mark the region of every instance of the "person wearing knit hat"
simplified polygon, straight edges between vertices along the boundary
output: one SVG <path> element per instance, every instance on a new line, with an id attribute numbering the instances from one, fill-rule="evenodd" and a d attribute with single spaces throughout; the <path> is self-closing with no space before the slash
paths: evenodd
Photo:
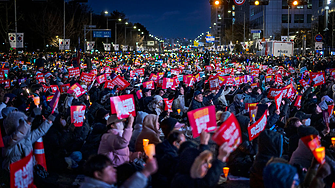
<path id="1" fill-rule="evenodd" d="M 288 188 L 298 186 L 300 182 L 298 173 L 296 168 L 288 164 L 282 163 L 271 163 L 265 167 L 263 171 L 263 175 L 264 185 L 265 188 Z"/>
<path id="2" fill-rule="evenodd" d="M 160 126 L 165 137 L 166 139 L 172 130 L 173 131 L 174 129 L 178 130 L 182 127 L 186 125 L 185 124 L 179 123 L 177 119 L 173 118 L 166 118 L 168 119 L 164 119 L 160 124 Z"/>

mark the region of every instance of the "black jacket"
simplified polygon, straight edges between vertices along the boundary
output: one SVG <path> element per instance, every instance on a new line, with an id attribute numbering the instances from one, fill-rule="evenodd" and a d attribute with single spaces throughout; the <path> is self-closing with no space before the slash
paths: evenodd
<path id="1" fill-rule="evenodd" d="M 197 109 L 204 107 L 206 106 L 201 102 L 196 101 L 198 100 L 193 99 L 190 105 L 190 108 L 187 110 L 189 111 Z"/>

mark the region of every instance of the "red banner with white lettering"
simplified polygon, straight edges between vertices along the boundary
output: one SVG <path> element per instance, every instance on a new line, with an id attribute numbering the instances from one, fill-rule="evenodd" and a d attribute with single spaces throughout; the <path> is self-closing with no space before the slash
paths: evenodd
<path id="1" fill-rule="evenodd" d="M 73 94 L 73 93 L 77 96 L 75 97 L 79 97 L 85 93 L 85 90 L 77 83 L 74 84 L 69 88 L 67 92 L 69 94 Z"/>
<path id="2" fill-rule="evenodd" d="M 168 78 L 163 78 L 163 82 L 162 89 L 166 89 L 171 88 L 173 90 L 175 90 L 174 81 L 174 79 Z"/>
<path id="3" fill-rule="evenodd" d="M 146 89 L 154 90 L 155 89 L 154 82 L 152 81 L 148 81 L 143 83 L 143 88 L 148 88 Z"/>
<path id="4" fill-rule="evenodd" d="M 325 84 L 325 73 L 323 72 L 318 72 L 316 73 L 312 72 L 311 75 L 311 79 L 314 83 L 314 86 L 318 86 L 324 84 Z"/>
<path id="5" fill-rule="evenodd" d="M 112 114 L 117 114 L 118 119 L 122 119 L 127 118 L 130 114 L 134 116 L 135 118 L 136 114 L 135 109 L 135 105 L 134 98 L 132 94 L 128 94 L 130 95 L 124 95 L 112 97 L 110 97 L 111 109 Z"/>
<path id="6" fill-rule="evenodd" d="M 283 96 L 283 92 L 280 92 L 276 97 L 275 95 L 274 101 L 275 99 L 276 109 L 279 110 L 280 108 Z"/>
<path id="7" fill-rule="evenodd" d="M 71 115 L 71 123 L 73 123 L 75 127 L 81 127 L 83 124 L 85 118 L 85 114 L 86 106 L 82 105 L 74 105 L 76 106 L 72 106 L 70 107 Z"/>
<path id="8" fill-rule="evenodd" d="M 275 76 L 275 82 L 278 84 L 282 84 L 283 83 L 282 79 L 282 75 L 278 74 Z"/>
<path id="9" fill-rule="evenodd" d="M 210 132 L 216 130 L 216 125 L 217 127 L 216 120 L 216 115 L 215 106 L 207 106 L 209 107 L 204 107 L 199 109 L 193 110 L 188 112 L 187 114 L 191 128 L 192 128 L 193 137 L 195 138 L 199 136 L 203 129 L 204 130 L 207 132 Z"/>
<path id="10" fill-rule="evenodd" d="M 305 80 L 301 79 L 299 82 L 303 87 L 307 86 L 307 84 Z"/>
<path id="11" fill-rule="evenodd" d="M 142 90 L 138 90 L 137 92 L 136 90 L 136 94 L 139 100 L 140 99 L 143 97 Z"/>
<path id="12" fill-rule="evenodd" d="M 180 74 L 180 70 L 178 69 L 171 69 L 171 75 L 179 75 Z"/>
<path id="13" fill-rule="evenodd" d="M 6 79 L 8 80 L 0 80 L 0 84 L 5 84 L 5 87 L 3 88 L 8 89 L 10 88 L 10 83 L 11 83 L 10 79 Z"/>
<path id="14" fill-rule="evenodd" d="M 268 93 L 267 98 L 271 99 L 275 99 L 273 98 L 278 95 L 282 90 L 283 89 L 279 89 L 271 88 Z"/>
<path id="15" fill-rule="evenodd" d="M 96 79 L 99 84 L 101 84 L 107 81 L 107 79 L 106 74 L 101 74 L 103 75 L 98 76 Z"/>
<path id="16" fill-rule="evenodd" d="M 298 95 L 296 100 L 294 104 L 295 107 L 301 108 L 301 101 L 302 95 Z"/>
<path id="17" fill-rule="evenodd" d="M 118 87 L 117 91 L 121 91 L 128 87 L 131 84 L 128 82 L 120 76 L 118 74 L 118 76 L 114 78 L 114 79 L 110 81 L 111 80 L 107 80 L 105 83 L 105 87 L 103 88 L 108 88 L 110 89 L 115 88 L 113 87 L 117 85 Z"/>
<path id="18" fill-rule="evenodd" d="M 155 74 L 151 73 L 150 78 L 149 76 L 149 80 L 154 81 L 156 83 L 158 80 L 158 76 Z"/>
<path id="19" fill-rule="evenodd" d="M 267 109 L 259 120 L 257 120 L 257 122 L 248 127 L 249 141 L 251 141 L 259 136 L 260 133 L 265 129 L 267 122 Z"/>
<path id="20" fill-rule="evenodd" d="M 82 72 L 81 77 L 80 75 L 80 80 L 85 82 L 89 83 L 93 81 L 95 77 L 95 75 L 91 73 L 88 73 Z"/>
<path id="21" fill-rule="evenodd" d="M 10 187 L 13 188 L 34 188 L 36 187 L 33 182 L 34 177 L 33 176 L 33 168 L 34 164 L 33 155 L 33 151 L 31 151 L 28 155 L 20 160 L 10 164 Z"/>
<path id="22" fill-rule="evenodd" d="M 221 124 L 219 128 L 214 134 L 212 137 L 213 142 L 214 141 L 220 146 L 224 143 L 228 143 L 228 146 L 232 147 L 234 151 L 242 142 L 241 131 L 240 126 L 234 114 L 231 114 L 227 120 Z"/>
<path id="23" fill-rule="evenodd" d="M 215 79 L 210 79 L 209 82 L 209 86 L 211 91 L 216 90 L 220 87 L 219 80 L 219 78 L 213 78 Z"/>
<path id="24" fill-rule="evenodd" d="M 66 84 L 64 84 L 60 86 L 61 93 L 66 93 L 68 90 L 70 86 L 70 83 Z"/>
<path id="25" fill-rule="evenodd" d="M 50 86 L 52 93 L 55 93 L 58 89 L 59 91 L 58 85 L 50 85 Z"/>
<path id="26" fill-rule="evenodd" d="M 172 107 L 173 99 L 169 100 L 167 98 L 163 98 L 165 105 L 165 106 L 164 110 L 170 112 L 172 112 Z"/>
<path id="27" fill-rule="evenodd" d="M 69 77 L 81 76 L 80 75 L 80 71 L 79 67 L 75 67 L 77 68 L 70 68 L 68 69 Z"/>
<path id="28" fill-rule="evenodd" d="M 267 82 L 270 82 L 273 78 L 273 76 L 271 75 L 267 75 L 265 78 L 266 83 Z"/>
<path id="29" fill-rule="evenodd" d="M 139 68 L 141 69 L 136 69 L 135 72 L 139 74 L 137 75 L 140 75 L 142 78 L 144 75 L 144 68 Z"/>

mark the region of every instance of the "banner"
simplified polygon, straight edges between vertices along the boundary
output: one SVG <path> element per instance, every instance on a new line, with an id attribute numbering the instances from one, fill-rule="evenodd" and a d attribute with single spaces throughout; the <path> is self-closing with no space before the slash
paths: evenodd
<path id="1" fill-rule="evenodd" d="M 136 94 L 139 100 L 140 99 L 143 97 L 142 90 L 138 90 L 137 92 L 136 90 Z"/>
<path id="2" fill-rule="evenodd" d="M 171 75 L 179 75 L 180 74 L 180 70 L 178 69 L 171 69 Z"/>
<path id="3" fill-rule="evenodd" d="M 128 94 L 130 95 L 124 95 L 112 97 L 110 97 L 111 110 L 112 114 L 117 114 L 118 119 L 122 119 L 127 118 L 130 114 L 134 116 L 135 118 L 136 114 L 135 109 L 135 104 L 134 99 L 132 94 Z"/>
<path id="4" fill-rule="evenodd" d="M 259 120 L 257 120 L 257 122 L 248 127 L 249 141 L 251 141 L 259 136 L 260 133 L 265 129 L 267 122 L 267 109 Z"/>
<path id="5" fill-rule="evenodd" d="M 283 84 L 282 77 L 280 74 L 277 74 L 275 77 L 275 83 L 278 84 Z"/>
<path id="6" fill-rule="evenodd" d="M 50 85 L 50 86 L 52 93 L 55 93 L 58 89 L 59 91 L 58 85 Z"/>
<path id="7" fill-rule="evenodd" d="M 23 48 L 24 44 L 23 46 L 23 41 L 24 33 L 17 33 L 17 35 L 14 33 L 8 33 L 9 41 L 11 48 Z"/>
<path id="8" fill-rule="evenodd" d="M 83 124 L 85 118 L 85 114 L 86 106 L 82 105 L 75 105 L 77 106 L 72 106 L 70 107 L 71 115 L 71 123 L 73 123 L 75 127 L 81 127 Z"/>
<path id="9" fill-rule="evenodd" d="M 144 68 L 139 68 L 141 69 L 136 69 L 135 72 L 142 77 L 144 76 Z"/>
<path id="10" fill-rule="evenodd" d="M 88 73 L 82 72 L 80 78 L 80 80 L 85 82 L 89 83 L 93 81 L 95 77 L 95 75 L 91 73 Z"/>
<path id="11" fill-rule="evenodd" d="M 265 78 L 265 82 L 270 82 L 273 78 L 273 76 L 271 75 L 267 75 Z"/>
<path id="12" fill-rule="evenodd" d="M 80 71 L 79 67 L 75 67 L 77 68 L 70 68 L 68 69 L 69 77 L 81 76 L 80 75 Z"/>
<path id="13" fill-rule="evenodd" d="M 272 99 L 274 99 L 276 95 L 277 96 L 282 90 L 283 89 L 278 89 L 270 88 L 270 89 L 268 93 L 267 98 Z"/>
<path id="14" fill-rule="evenodd" d="M 10 164 L 10 187 L 13 188 L 32 188 L 36 187 L 33 182 L 34 177 L 33 176 L 33 167 L 34 163 L 33 156 L 33 151 L 31 151 L 28 155 L 20 160 Z"/>
<path id="15" fill-rule="evenodd" d="M 175 90 L 174 83 L 174 79 L 168 78 L 163 78 L 163 82 L 162 89 L 166 89 L 171 88 L 173 90 Z"/>
<path id="16" fill-rule="evenodd" d="M 114 47 L 114 51 L 119 51 L 119 44 L 114 44 L 113 47 Z"/>
<path id="17" fill-rule="evenodd" d="M 300 108 L 301 108 L 301 101 L 302 95 L 298 95 L 296 100 L 294 104 L 295 107 Z"/>
<path id="18" fill-rule="evenodd" d="M 152 81 L 148 81 L 143 83 L 143 88 L 148 88 L 146 89 L 154 90 L 155 89 L 154 82 Z"/>
<path id="19" fill-rule="evenodd" d="M 52 114 L 53 114 L 58 105 L 59 100 L 60 96 L 60 92 L 58 89 L 53 96 L 53 97 L 50 103 L 49 104 L 49 105 L 52 109 Z"/>
<path id="20" fill-rule="evenodd" d="M 77 83 L 74 84 L 69 88 L 67 92 L 69 94 L 73 94 L 74 92 L 77 98 L 86 93 L 84 89 Z"/>
<path id="21" fill-rule="evenodd" d="M 114 79 L 110 81 L 111 80 L 107 80 L 105 83 L 105 88 L 113 89 L 115 87 L 113 86 L 118 86 L 117 91 L 121 91 L 128 87 L 131 84 L 128 82 L 120 76 L 118 74 L 118 76 L 114 78 Z"/>
<path id="22" fill-rule="evenodd" d="M 279 110 L 280 108 L 283 96 L 283 92 L 280 92 L 276 97 L 275 95 L 274 101 L 275 99 L 276 109 Z"/>
<path id="23" fill-rule="evenodd" d="M 209 72 L 214 70 L 212 66 L 205 66 L 205 70 Z"/>
<path id="24" fill-rule="evenodd" d="M 104 47 L 104 50 L 107 51 L 111 51 L 111 44 L 109 43 L 103 43 Z"/>
<path id="25" fill-rule="evenodd" d="M 5 84 L 5 87 L 3 88 L 8 89 L 10 88 L 10 83 L 11 83 L 10 79 L 6 79 L 8 80 L 2 80 L 1 79 L 0 84 Z"/>
<path id="26" fill-rule="evenodd" d="M 325 74 L 324 72 L 320 72 L 316 73 L 312 72 L 311 75 L 311 79 L 314 83 L 314 86 L 318 86 L 324 84 L 325 84 Z"/>
<path id="27" fill-rule="evenodd" d="M 107 81 L 107 79 L 106 74 L 101 74 L 103 75 L 98 76 L 96 79 L 99 84 L 101 84 Z"/>
<path id="28" fill-rule="evenodd" d="M 210 91 L 216 90 L 220 87 L 219 82 L 219 78 L 213 78 L 215 79 L 210 79 L 209 82 Z"/>
<path id="29" fill-rule="evenodd" d="M 216 125 L 216 123 L 215 106 L 207 106 L 209 107 L 205 107 L 190 111 L 187 114 L 191 128 L 192 128 L 193 137 L 195 138 L 199 136 L 203 129 L 204 130 L 207 132 L 210 132 L 216 130 L 217 123 Z"/>
<path id="30" fill-rule="evenodd" d="M 218 144 L 220 146 L 224 143 L 226 143 L 227 142 L 230 147 L 234 148 L 234 151 L 242 142 L 241 131 L 240 126 L 234 114 L 231 114 L 227 120 L 221 124 L 220 128 L 216 131 L 212 137 L 212 140 Z"/>
<path id="31" fill-rule="evenodd" d="M 165 106 L 164 110 L 170 112 L 172 112 L 172 107 L 173 99 L 169 100 L 167 98 L 163 98 L 165 105 Z"/>
<path id="32" fill-rule="evenodd" d="M 87 41 L 87 51 L 89 51 L 93 50 L 95 45 L 95 41 Z"/>
<path id="33" fill-rule="evenodd" d="M 302 85 L 300 86 L 306 87 L 307 85 L 306 81 L 303 79 L 302 79 L 298 82 Z"/>

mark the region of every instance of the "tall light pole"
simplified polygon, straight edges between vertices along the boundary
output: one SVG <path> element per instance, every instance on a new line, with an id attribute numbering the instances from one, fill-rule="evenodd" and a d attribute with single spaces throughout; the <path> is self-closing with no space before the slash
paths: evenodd
<path id="1" fill-rule="evenodd" d="M 116 22 L 115 23 L 115 44 L 117 44 L 117 24 L 121 24 Z M 123 20 L 120 18 L 117 20 L 120 22 Z"/>
<path id="2" fill-rule="evenodd" d="M 106 29 L 108 29 L 108 20 L 109 22 L 108 15 L 108 11 L 106 11 L 104 12 L 107 18 L 106 21 Z M 108 43 L 108 36 L 106 39 L 106 43 Z"/>
<path id="3" fill-rule="evenodd" d="M 125 22 L 125 41 L 124 45 L 126 45 L 126 31 L 127 27 L 126 27 L 128 24 L 128 22 Z"/>

